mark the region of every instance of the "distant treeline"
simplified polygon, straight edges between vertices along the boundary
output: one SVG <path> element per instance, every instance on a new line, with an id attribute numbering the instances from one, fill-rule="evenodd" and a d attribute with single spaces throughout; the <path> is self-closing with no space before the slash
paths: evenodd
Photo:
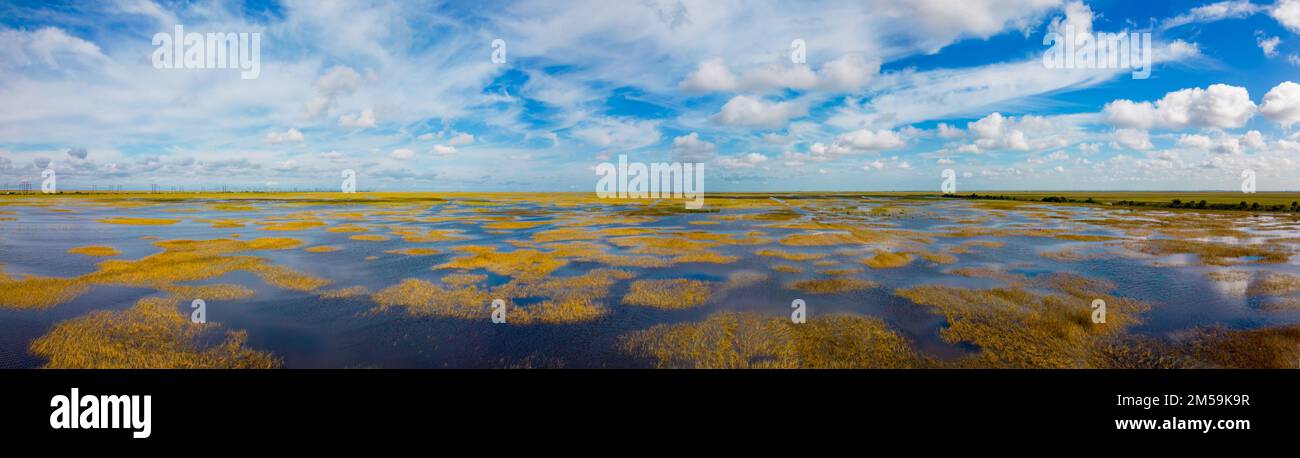
<path id="1" fill-rule="evenodd" d="M 1292 201 L 1289 206 L 1282 204 L 1262 205 L 1257 202 L 1249 203 L 1243 200 L 1236 204 L 1228 203 L 1209 203 L 1205 200 L 1193 201 L 1183 201 L 1179 199 L 1173 199 L 1168 202 L 1161 202 L 1122 200 L 1107 203 L 1114 206 L 1164 208 L 1179 209 L 1198 209 L 1244 211 L 1295 212 L 1300 213 L 1300 202 Z M 1028 201 L 1056 203 L 1103 204 L 1091 197 L 1082 200 L 1061 196 L 1050 196 L 1037 199 L 1004 195 L 983 195 L 972 193 L 968 195 L 950 194 L 944 194 L 943 197 L 950 198 L 985 200 L 999 200 Z"/>

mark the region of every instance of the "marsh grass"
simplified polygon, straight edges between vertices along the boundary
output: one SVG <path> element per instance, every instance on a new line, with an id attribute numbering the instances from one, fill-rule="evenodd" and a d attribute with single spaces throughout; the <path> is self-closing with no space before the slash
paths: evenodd
<path id="1" fill-rule="evenodd" d="M 1031 285 L 980 290 L 938 285 L 926 285 L 896 290 L 896 294 L 918 304 L 931 306 L 944 316 L 949 325 L 939 333 L 946 342 L 971 344 L 979 348 L 979 353 L 949 363 L 955 366 L 1021 368 L 1063 368 L 1110 367 L 1113 362 L 1106 361 L 1107 349 L 1114 337 L 1121 335 L 1130 326 L 1139 322 L 1139 316 L 1149 308 L 1147 304 L 1106 294 L 1115 286 L 1102 281 L 1066 274 L 1055 274 L 1042 278 L 1034 278 Z M 1103 299 L 1107 305 L 1106 323 L 1092 323 L 1090 304 L 1095 299 Z M 1050 289 L 1054 292 L 1036 292 L 1041 289 Z"/>
<path id="2" fill-rule="evenodd" d="M 381 242 L 391 239 L 387 236 L 378 234 L 357 234 L 349 237 L 349 239 L 354 240 L 360 241 Z"/>
<path id="3" fill-rule="evenodd" d="M 303 221 L 288 221 L 264 223 L 259 229 L 265 231 L 300 231 L 327 226 L 326 222 L 313 220 L 305 220 Z"/>
<path id="4" fill-rule="evenodd" d="M 321 299 L 345 299 L 370 295 L 370 290 L 364 286 L 357 285 L 349 287 L 339 288 L 321 291 L 318 295 Z"/>
<path id="5" fill-rule="evenodd" d="M 785 285 L 785 289 L 797 290 L 813 294 L 834 294 L 866 290 L 879 287 L 878 283 L 868 280 L 855 278 L 836 277 L 832 278 L 812 279 L 799 280 L 790 282 Z"/>
<path id="6" fill-rule="evenodd" d="M 632 283 L 627 293 L 623 298 L 622 303 L 632 305 L 663 309 L 682 309 L 695 307 L 706 303 L 713 295 L 713 286 L 711 282 L 687 279 L 669 279 L 667 280 L 639 280 Z"/>
<path id="7" fill-rule="evenodd" d="M 699 323 L 662 324 L 620 336 L 619 348 L 630 355 L 652 359 L 659 368 L 903 368 L 920 366 L 924 362 L 911 348 L 909 342 L 878 319 L 858 316 L 831 316 L 814 318 L 803 324 L 793 324 L 787 319 L 766 317 L 751 313 L 716 313 Z"/>
<path id="8" fill-rule="evenodd" d="M 304 249 L 304 251 L 312 253 L 326 253 L 339 251 L 343 248 L 337 246 L 323 245 L 309 247 Z"/>
<path id="9" fill-rule="evenodd" d="M 164 291 L 180 283 L 205 280 L 218 277 L 234 271 L 246 271 L 254 273 L 273 285 L 296 290 L 311 290 L 329 281 L 304 275 L 286 267 L 269 265 L 265 259 L 253 256 L 240 256 L 234 254 L 247 251 L 288 249 L 298 246 L 302 241 L 288 238 L 260 238 L 244 242 L 230 239 L 192 240 L 166 240 L 153 243 L 165 251 L 134 260 L 111 259 L 99 262 L 96 271 L 79 277 L 63 278 L 28 276 L 0 283 L 0 306 L 15 308 L 45 308 L 70 301 L 85 293 L 93 285 L 105 285 L 143 287 Z"/>
<path id="10" fill-rule="evenodd" d="M 543 278 L 569 263 L 549 253 L 531 249 L 518 249 L 508 252 L 501 252 L 492 246 L 462 246 L 454 249 L 465 254 L 433 268 L 438 269 L 456 269 L 465 270 L 484 269 L 499 275 L 531 280 Z"/>
<path id="11" fill-rule="evenodd" d="M 870 258 L 865 259 L 860 262 L 874 269 L 886 269 L 902 267 L 911 263 L 915 258 L 909 253 L 881 251 L 876 251 L 875 255 Z"/>
<path id="12" fill-rule="evenodd" d="M 104 224 L 127 225 L 152 226 L 160 226 L 176 224 L 181 220 L 174 219 L 154 218 L 132 217 L 114 217 L 112 218 L 101 219 L 97 221 Z"/>
<path id="13" fill-rule="evenodd" d="M 220 326 L 215 324 L 195 324 L 177 310 L 180 300 L 170 297 L 146 297 L 124 311 L 99 311 L 58 323 L 51 331 L 31 342 L 30 353 L 46 359 L 45 368 L 144 369 L 206 368 L 276 368 L 282 365 L 281 360 L 267 353 L 245 347 L 246 335 L 243 331 L 220 332 Z"/>
<path id="14" fill-rule="evenodd" d="M 1193 240 L 1150 239 L 1146 240 L 1127 242 L 1127 246 L 1139 252 L 1152 255 L 1189 254 L 1196 255 L 1202 264 L 1220 266 L 1247 263 L 1283 263 L 1289 259 L 1293 250 L 1287 246 L 1273 243 L 1244 245 L 1226 244 Z M 1242 258 L 1258 258 L 1253 260 L 1246 260 Z"/>
<path id="15" fill-rule="evenodd" d="M 412 248 L 407 248 L 390 250 L 386 250 L 385 253 L 392 254 L 410 256 L 426 256 L 439 254 L 443 251 L 434 248 L 420 247 L 414 247 Z"/>
<path id="16" fill-rule="evenodd" d="M 821 259 L 829 255 L 825 253 L 802 253 L 792 252 L 776 249 L 760 249 L 754 254 L 767 257 L 775 257 L 789 261 L 805 261 Z"/>
<path id="17" fill-rule="evenodd" d="M 115 248 L 108 246 L 93 246 L 84 246 L 72 248 L 66 251 L 71 254 L 79 254 L 94 257 L 108 257 L 120 255 L 122 253 Z"/>
<path id="18" fill-rule="evenodd" d="M 1249 296 L 1277 296 L 1293 294 L 1300 291 L 1300 276 L 1292 274 L 1279 272 L 1260 272 L 1256 277 L 1254 281 L 1250 283 L 1246 291 Z"/>

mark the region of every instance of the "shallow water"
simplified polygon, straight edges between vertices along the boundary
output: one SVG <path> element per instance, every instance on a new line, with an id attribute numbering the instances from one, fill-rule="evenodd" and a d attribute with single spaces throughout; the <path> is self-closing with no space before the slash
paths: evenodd
<path id="1" fill-rule="evenodd" d="M 1138 212 L 1090 207 L 1043 205 L 990 209 L 968 201 L 844 197 L 830 200 L 781 199 L 763 208 L 724 208 L 717 212 L 661 215 L 646 223 L 582 226 L 583 231 L 609 227 L 649 227 L 664 231 L 698 231 L 738 235 L 757 230 L 772 242 L 759 245 L 721 245 L 711 250 L 740 258 L 732 263 L 687 263 L 655 268 L 625 268 L 641 279 L 688 278 L 722 283 L 736 271 L 767 273 L 764 282 L 719 293 L 702 306 L 680 310 L 663 310 L 620 304 L 632 280 L 617 281 L 604 302 L 610 313 L 591 321 L 565 324 L 493 325 L 486 314 L 478 320 L 410 315 L 395 307 L 378 313 L 369 295 L 343 299 L 320 299 L 316 292 L 289 291 L 266 284 L 256 275 L 241 271 L 191 284 L 240 284 L 255 290 L 252 298 L 233 301 L 206 300 L 208 321 L 247 331 L 249 347 L 282 357 L 285 367 L 646 367 L 655 362 L 621 353 L 616 342 L 621 335 L 662 323 L 695 322 L 721 311 L 752 311 L 776 317 L 789 316 L 791 300 L 804 299 L 812 317 L 822 314 L 858 314 L 879 317 L 910 340 L 917 350 L 943 360 L 976 350 L 940 339 L 944 317 L 894 294 L 895 289 L 930 284 L 989 289 L 1003 284 L 1000 280 L 953 275 L 951 269 L 986 266 L 1029 277 L 1058 272 L 1070 272 L 1115 283 L 1114 295 L 1147 301 L 1153 306 L 1133 332 L 1160 335 L 1209 324 L 1248 328 L 1300 322 L 1300 311 L 1261 311 L 1260 298 L 1245 295 L 1245 286 L 1207 279 L 1206 272 L 1224 267 L 1203 266 L 1191 255 L 1160 257 L 1133 255 L 1112 244 L 1021 235 L 937 236 L 925 248 L 938 252 L 971 240 L 1002 242 L 1002 247 L 976 247 L 949 265 L 919 259 L 899 268 L 873 269 L 857 261 L 874 250 L 898 248 L 869 243 L 822 246 L 785 246 L 777 243 L 783 236 L 817 231 L 770 227 L 775 221 L 723 218 L 794 207 L 798 221 L 838 222 L 926 237 L 964 228 L 1037 230 L 1070 229 L 1070 233 L 1137 238 L 1114 228 L 1086 222 L 1104 218 L 1145 218 Z M 601 202 L 559 207 L 540 201 L 484 206 L 465 203 L 378 205 L 258 201 L 252 211 L 215 210 L 209 201 L 150 202 L 145 208 L 122 208 L 97 202 L 63 199 L 57 206 L 10 198 L 0 209 L 11 213 L 0 220 L 0 260 L 7 275 L 69 277 L 92 273 L 101 259 L 136 259 L 160 252 L 156 240 L 289 237 L 305 242 L 297 249 L 258 251 L 254 255 L 333 282 L 324 290 L 359 285 L 373 293 L 412 277 L 434 281 L 452 270 L 434 268 L 461 255 L 455 247 L 490 245 L 505 251 L 516 249 L 508 241 L 525 241 L 578 215 L 613 215 L 637 206 Z M 45 362 L 27 352 L 29 344 L 59 322 L 97 310 L 121 310 L 158 291 L 139 287 L 95 286 L 75 300 L 43 309 L 0 309 L 0 368 L 38 367 Z M 879 288 L 835 294 L 815 294 L 786 288 L 788 281 L 828 277 L 816 271 L 839 268 L 863 269 L 848 276 L 878 282 Z M 1297 236 L 1295 228 L 1273 218 L 1243 219 L 1242 228 L 1256 241 Z M 413 244 L 389 233 L 392 228 L 455 229 L 465 240 Z M 753 253 L 765 248 L 802 253 L 828 253 L 836 266 L 815 266 L 813 261 L 789 261 Z M 305 219 L 305 212 L 329 225 L 294 231 L 263 231 L 258 222 Z M 392 237 L 386 241 L 359 241 L 327 228 L 352 223 Z M 107 225 L 97 221 L 112 217 L 173 218 L 181 222 L 162 226 Z M 550 224 L 528 229 L 488 230 L 481 224 L 504 216 L 513 221 L 545 221 Z M 100 259 L 66 252 L 72 247 L 106 244 L 122 254 Z M 1101 255 L 1078 261 L 1053 260 L 1040 253 L 1072 247 Z M 1294 263 L 1256 264 L 1245 258 L 1239 270 L 1300 273 Z M 574 260 L 552 274 L 556 276 L 577 275 L 604 265 Z M 389 254 L 384 251 L 412 247 L 438 248 L 442 253 L 423 257 Z M 250 219 L 243 227 L 215 228 L 204 219 Z M 511 278 L 478 269 L 488 275 L 485 287 L 500 286 Z M 340 251 L 313 254 L 302 249 L 314 245 L 339 245 Z M 770 269 L 777 264 L 799 265 L 804 271 L 790 274 Z M 886 206 L 902 209 L 899 214 L 876 214 L 870 210 Z M 188 297 L 177 312 L 189 314 Z M 692 221 L 717 221 L 712 225 L 691 225 Z M 611 253 L 626 254 L 629 249 L 613 247 Z"/>

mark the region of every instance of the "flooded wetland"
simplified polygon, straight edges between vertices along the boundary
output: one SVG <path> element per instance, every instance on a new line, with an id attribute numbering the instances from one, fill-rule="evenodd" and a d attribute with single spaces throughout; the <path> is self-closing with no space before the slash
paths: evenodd
<path id="1" fill-rule="evenodd" d="M 679 201 L 607 201 L 585 194 L 361 194 L 142 194 L 0 196 L 0 367 L 11 368 L 281 368 L 661 367 L 666 368 L 1074 368 L 1300 368 L 1300 266 L 1293 255 L 1300 244 L 1300 220 L 1292 213 L 1137 208 L 1105 205 L 940 198 L 920 195 L 768 194 L 709 195 L 703 210 L 686 210 Z"/>

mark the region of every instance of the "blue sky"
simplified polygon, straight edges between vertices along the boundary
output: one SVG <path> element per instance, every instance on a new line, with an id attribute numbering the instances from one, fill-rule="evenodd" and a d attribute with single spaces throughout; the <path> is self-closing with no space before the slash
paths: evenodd
<path id="1" fill-rule="evenodd" d="M 0 2 L 0 183 L 39 182 L 41 169 L 55 169 L 62 189 L 204 186 L 336 189 L 343 169 L 356 170 L 360 189 L 428 191 L 594 191 L 596 164 L 624 155 L 641 162 L 678 161 L 706 163 L 706 191 L 938 190 L 944 168 L 957 172 L 959 190 L 1238 189 L 1243 169 L 1255 170 L 1260 190 L 1300 190 L 1300 75 L 1300 0 L 1203 2 L 1012 0 L 890 0 L 789 2 L 731 1 L 250 1 L 240 2 L 120 0 L 93 2 Z M 258 78 L 242 79 L 236 69 L 158 69 L 152 64 L 154 34 L 171 32 L 178 23 L 191 33 L 261 33 Z M 1068 27 L 1077 33 L 1151 33 L 1153 62 L 1149 78 L 1137 79 L 1129 68 L 1048 68 L 1043 37 Z M 492 61 L 494 39 L 505 40 L 505 63 Z M 792 62 L 792 42 L 804 43 L 804 62 Z"/>

